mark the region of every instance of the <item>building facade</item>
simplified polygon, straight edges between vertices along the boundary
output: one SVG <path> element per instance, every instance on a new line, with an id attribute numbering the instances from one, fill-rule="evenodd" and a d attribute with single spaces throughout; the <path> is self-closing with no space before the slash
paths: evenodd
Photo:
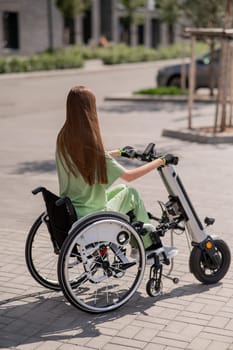
<path id="1" fill-rule="evenodd" d="M 54 5 L 53 1 L 47 0 L 0 0 L 0 53 L 3 54 L 14 53 L 26 55 L 32 54 L 43 51 L 52 46 L 55 47 L 61 47 L 63 44 L 63 22 L 61 14 Z"/>
<path id="2" fill-rule="evenodd" d="M 129 29 L 124 21 L 125 15 L 125 10 L 117 0 L 93 0 L 89 10 L 82 16 L 75 18 L 73 25 L 73 36 L 64 42 L 64 21 L 62 16 L 55 4 L 55 0 L 0 0 L 0 54 L 17 54 L 28 55 L 44 51 L 48 49 L 60 48 L 69 43 L 81 43 L 88 44 L 91 42 L 98 44 L 101 37 L 105 37 L 108 41 L 117 42 L 126 42 L 132 45 L 140 44 L 149 47 L 155 47 L 168 44 L 170 39 L 168 33 L 170 28 L 165 24 L 160 21 L 158 13 L 155 8 L 153 0 L 148 0 L 148 6 L 140 10 L 142 17 L 140 24 L 132 24 Z M 177 35 L 175 34 L 174 41 L 177 41 Z M 172 33 L 177 33 L 177 27 L 176 30 Z"/>

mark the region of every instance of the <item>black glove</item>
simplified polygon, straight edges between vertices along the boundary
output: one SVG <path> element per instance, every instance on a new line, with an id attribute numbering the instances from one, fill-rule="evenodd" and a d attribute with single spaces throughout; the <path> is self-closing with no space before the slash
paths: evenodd
<path id="1" fill-rule="evenodd" d="M 137 152 L 136 151 L 133 147 L 129 146 L 126 146 L 121 149 L 120 150 L 120 154 L 122 157 L 131 158 L 135 158 Z"/>
<path id="2" fill-rule="evenodd" d="M 159 158 L 163 160 L 164 164 L 164 166 L 170 164 L 177 165 L 178 163 L 179 158 L 178 157 L 173 155 L 174 154 L 167 154 Z"/>

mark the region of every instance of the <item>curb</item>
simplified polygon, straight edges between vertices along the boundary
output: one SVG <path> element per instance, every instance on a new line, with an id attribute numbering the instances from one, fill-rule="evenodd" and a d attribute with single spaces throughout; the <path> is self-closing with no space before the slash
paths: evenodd
<path id="1" fill-rule="evenodd" d="M 87 60 L 83 67 L 79 68 L 68 69 L 56 70 L 36 71 L 30 72 L 8 73 L 0 74 L 0 81 L 10 79 L 23 78 L 48 77 L 52 77 L 69 75 L 82 74 L 91 73 L 89 72 L 97 73 L 102 71 L 115 70 L 113 71 L 122 70 L 134 69 L 137 67 L 143 68 L 144 66 L 148 67 L 149 66 L 154 67 L 156 63 L 160 64 L 164 64 L 163 60 L 145 62 L 129 63 L 110 65 L 105 65 L 101 62 L 96 60 Z M 177 62 L 175 59 L 170 62 Z"/>
<path id="2" fill-rule="evenodd" d="M 164 129 L 162 132 L 162 136 L 179 139 L 182 140 L 186 141 L 202 143 L 209 144 L 222 144 L 227 143 L 232 144 L 233 142 L 233 135 L 222 134 L 220 135 L 214 135 L 201 133 L 197 131 L 193 130 L 191 131 L 186 129 L 177 131 L 175 130 Z"/>
<path id="3" fill-rule="evenodd" d="M 161 96 L 141 95 L 137 94 L 133 95 L 129 95 L 122 96 L 124 95 L 117 95 L 107 96 L 103 99 L 106 101 L 121 101 L 142 102 L 163 102 L 182 103 L 188 103 L 188 99 L 187 96 L 171 96 L 165 95 Z M 198 103 L 209 104 L 216 103 L 216 99 L 208 96 L 204 96 L 202 97 L 198 97 L 194 99 L 194 103 Z"/>

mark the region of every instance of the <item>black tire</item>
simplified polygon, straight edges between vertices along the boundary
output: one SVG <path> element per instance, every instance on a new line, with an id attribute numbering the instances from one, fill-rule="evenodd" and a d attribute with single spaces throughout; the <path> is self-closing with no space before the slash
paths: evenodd
<path id="1" fill-rule="evenodd" d="M 231 256 L 230 249 L 224 241 L 220 239 L 214 239 L 215 248 L 217 249 L 220 264 L 218 268 L 217 268 L 212 264 L 211 260 L 207 254 L 197 246 L 194 247 L 191 253 L 190 258 L 190 271 L 195 275 L 196 279 L 205 284 L 212 284 L 216 283 L 222 279 L 228 271 L 230 264 L 231 260 Z"/>
<path id="2" fill-rule="evenodd" d="M 162 283 L 160 280 L 160 285 L 158 285 L 158 283 L 155 278 L 150 278 L 152 279 L 149 279 L 146 285 L 146 290 L 147 294 L 151 297 L 155 297 L 161 295 L 162 289 Z"/>
<path id="3" fill-rule="evenodd" d="M 58 291 L 62 288 L 60 288 L 57 276 L 57 269 L 58 255 L 54 253 L 54 249 L 53 244 L 50 238 L 50 233 L 49 233 L 46 225 L 43 220 L 45 213 L 42 213 L 37 219 L 33 225 L 30 230 L 26 241 L 25 250 L 25 255 L 26 263 L 27 267 L 32 276 L 38 283 L 47 288 L 53 290 Z"/>
<path id="4" fill-rule="evenodd" d="M 180 75 L 176 75 L 174 76 L 173 76 L 168 80 L 167 85 L 168 86 L 170 87 L 173 86 L 180 88 L 181 86 L 181 77 Z"/>
<path id="5" fill-rule="evenodd" d="M 58 274 L 59 282 L 65 297 L 75 307 L 87 312 L 94 313 L 100 313 L 112 311 L 123 305 L 132 297 L 139 285 L 143 277 L 145 266 L 145 253 L 142 241 L 138 234 L 130 224 L 120 216 L 102 212 L 101 214 L 97 213 L 92 215 L 88 218 L 75 226 L 64 243 L 61 250 L 58 263 Z M 75 257 L 73 252 L 75 248 L 80 252 L 86 251 L 84 257 L 88 258 L 88 265 L 91 270 L 91 278 L 89 278 L 86 271 L 85 264 L 80 261 L 75 264 L 70 268 Z M 116 233 L 116 238 L 119 233 L 127 231 L 129 234 L 128 239 L 123 245 L 117 243 L 117 253 L 110 248 L 117 242 L 111 240 L 112 232 Z M 139 262 L 130 258 L 130 237 L 134 237 L 139 250 Z M 122 253 L 126 259 L 129 257 L 126 264 L 119 263 L 118 257 L 118 253 Z M 103 255 L 99 253 L 103 245 L 106 250 Z M 101 241 L 96 240 L 93 236 L 100 234 Z M 105 270 L 106 263 L 108 271 Z M 120 277 L 118 272 L 121 271 Z"/>

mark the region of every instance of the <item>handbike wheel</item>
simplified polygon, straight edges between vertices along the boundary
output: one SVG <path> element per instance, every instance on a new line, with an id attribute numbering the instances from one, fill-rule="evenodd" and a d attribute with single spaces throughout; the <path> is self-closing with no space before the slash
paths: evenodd
<path id="1" fill-rule="evenodd" d="M 217 282 L 223 278 L 227 272 L 230 265 L 231 259 L 231 254 L 228 246 L 223 240 L 219 239 L 214 239 L 215 248 L 219 262 L 218 266 L 212 262 L 210 258 L 205 251 L 196 246 L 193 249 L 190 256 L 190 270 L 199 281 L 205 284 L 212 284 Z"/>
<path id="2" fill-rule="evenodd" d="M 43 286 L 52 290 L 59 291 L 60 288 L 57 276 L 57 269 L 58 255 L 54 253 L 54 248 L 47 227 L 42 218 L 45 217 L 45 213 L 42 213 L 37 219 L 33 225 L 30 230 L 26 241 L 25 250 L 25 256 L 26 262 L 28 269 L 32 276 L 37 282 Z"/>
<path id="3" fill-rule="evenodd" d="M 100 313 L 115 310 L 124 304 L 133 296 L 139 285 L 143 277 L 145 266 L 145 253 L 142 240 L 132 226 L 121 218 L 113 217 L 109 214 L 103 213 L 101 217 L 93 215 L 81 224 L 76 226 L 70 234 L 63 246 L 59 257 L 58 268 L 58 276 L 60 285 L 65 296 L 70 303 L 76 307 L 85 311 L 93 313 Z M 131 245 L 132 240 L 135 248 L 138 248 L 139 259 L 135 260 L 130 257 Z M 72 264 L 74 257 L 74 249 L 78 250 L 79 257 L 81 256 L 82 262 Z M 70 283 L 75 280 L 76 282 Z"/>

